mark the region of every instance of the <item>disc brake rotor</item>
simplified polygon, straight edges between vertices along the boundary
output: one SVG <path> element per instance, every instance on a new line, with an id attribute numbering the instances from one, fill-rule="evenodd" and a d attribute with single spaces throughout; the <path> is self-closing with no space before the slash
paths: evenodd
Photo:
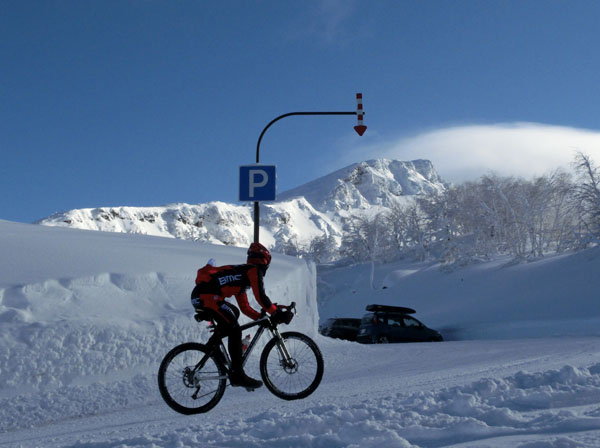
<path id="1" fill-rule="evenodd" d="M 288 362 L 284 361 L 282 362 L 282 366 L 285 372 L 289 374 L 293 374 L 297 372 L 298 370 L 298 364 L 295 359 L 291 358 Z"/>
<path id="2" fill-rule="evenodd" d="M 184 385 L 189 388 L 195 388 L 196 386 L 196 382 L 194 378 L 194 374 L 193 369 L 189 368 L 191 367 L 186 367 L 182 373 L 183 373 L 183 377 L 182 377 Z"/>

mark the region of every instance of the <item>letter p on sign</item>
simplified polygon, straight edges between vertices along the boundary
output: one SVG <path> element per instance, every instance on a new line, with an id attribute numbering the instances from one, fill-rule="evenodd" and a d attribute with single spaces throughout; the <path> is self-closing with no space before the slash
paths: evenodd
<path id="1" fill-rule="evenodd" d="M 249 165 L 240 167 L 239 201 L 252 201 L 256 202 L 267 201 L 274 201 L 276 197 L 276 167 L 273 165 Z"/>
<path id="2" fill-rule="evenodd" d="M 268 181 L 269 177 L 267 173 L 264 169 L 249 169 L 249 196 L 254 198 L 255 194 L 255 189 L 266 186 Z M 258 177 L 262 180 L 257 181 Z"/>

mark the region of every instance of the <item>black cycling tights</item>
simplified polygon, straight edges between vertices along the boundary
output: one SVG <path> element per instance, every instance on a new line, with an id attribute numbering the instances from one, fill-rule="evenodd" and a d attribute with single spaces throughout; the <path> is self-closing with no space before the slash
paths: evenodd
<path id="1" fill-rule="evenodd" d="M 241 370 L 242 346 L 242 335 L 238 320 L 240 313 L 239 309 L 234 305 L 223 301 L 218 303 L 219 312 L 206 308 L 203 309 L 208 312 L 216 323 L 220 332 L 228 336 L 228 348 L 232 363 L 232 370 L 237 371 Z"/>

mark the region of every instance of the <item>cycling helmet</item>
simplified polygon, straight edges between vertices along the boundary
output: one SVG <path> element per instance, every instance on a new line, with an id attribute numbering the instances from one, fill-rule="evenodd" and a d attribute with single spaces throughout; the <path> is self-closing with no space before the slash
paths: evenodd
<path id="1" fill-rule="evenodd" d="M 271 261 L 271 255 L 268 249 L 261 244 L 257 242 L 253 242 L 250 246 L 247 253 L 247 264 L 260 265 L 268 267 Z"/>

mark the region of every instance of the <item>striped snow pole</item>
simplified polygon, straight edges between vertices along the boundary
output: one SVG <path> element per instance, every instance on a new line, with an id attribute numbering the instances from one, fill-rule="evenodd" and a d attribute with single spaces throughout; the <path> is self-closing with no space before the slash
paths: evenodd
<path id="1" fill-rule="evenodd" d="M 354 128 L 359 135 L 359 137 L 363 135 L 367 128 L 363 123 L 363 117 L 364 113 L 362 101 L 362 93 L 357 93 L 356 95 L 357 105 L 357 109 L 356 113 L 357 117 L 357 124 Z"/>
<path id="2" fill-rule="evenodd" d="M 362 93 L 357 93 L 356 95 L 357 107 L 357 111 L 358 125 L 362 125 L 363 123 L 363 116 L 364 114 L 362 100 Z"/>

